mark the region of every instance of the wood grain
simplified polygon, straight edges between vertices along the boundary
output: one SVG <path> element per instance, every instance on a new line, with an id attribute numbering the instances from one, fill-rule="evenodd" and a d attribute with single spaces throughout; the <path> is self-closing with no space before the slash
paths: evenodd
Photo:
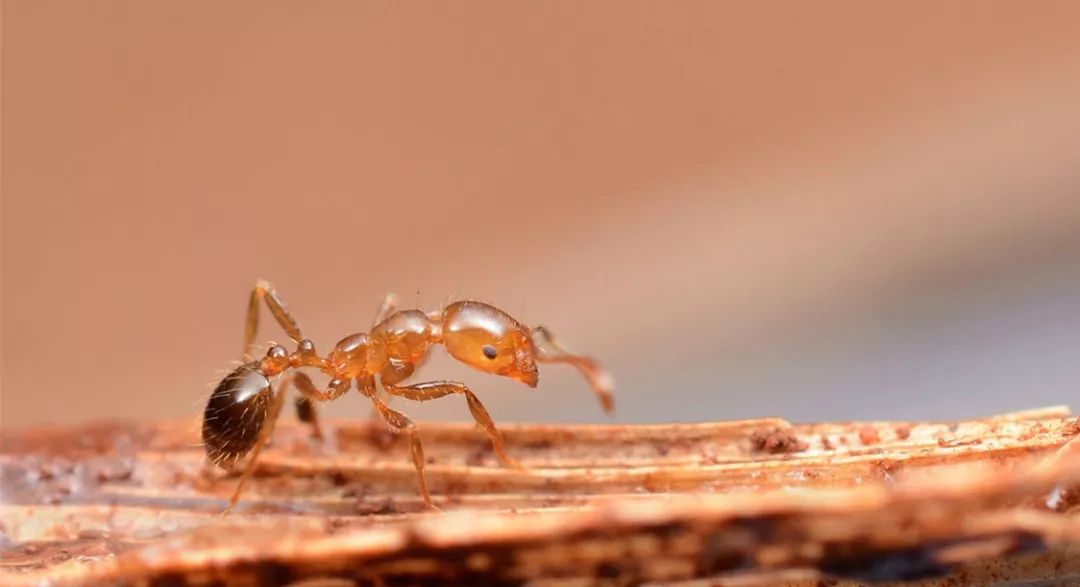
<path id="1" fill-rule="evenodd" d="M 116 423 L 3 431 L 0 531 L 0 583 L 7 585 L 96 584 L 119 585 L 393 585 L 402 584 L 515 585 L 604 585 L 688 583 L 723 577 L 725 585 L 813 585 L 916 580 L 919 585 L 1001 584 L 1010 581 L 1080 581 L 1080 421 L 1065 408 L 1050 408 L 980 420 L 938 423 L 848 423 L 793 425 L 781 419 L 647 426 L 573 426 L 503 425 L 509 452 L 529 468 L 524 472 L 498 467 L 485 436 L 470 425 L 426 423 L 420 427 L 429 459 L 427 473 L 440 513 L 423 512 L 405 440 L 367 423 L 332 422 L 329 443 L 315 444 L 301 426 L 282 423 L 233 516 L 219 516 L 237 478 L 206 468 L 194 422 Z"/>

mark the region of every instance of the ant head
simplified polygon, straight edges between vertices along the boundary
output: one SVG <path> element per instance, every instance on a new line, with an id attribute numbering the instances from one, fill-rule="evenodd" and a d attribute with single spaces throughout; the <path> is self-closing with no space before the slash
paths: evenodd
<path id="1" fill-rule="evenodd" d="M 466 301 L 451 304 L 443 311 L 443 330 L 444 342 L 449 354 L 456 359 L 485 372 L 509 377 L 533 387 L 537 386 L 538 374 L 535 359 L 535 351 L 529 331 L 510 316 L 495 307 L 480 302 Z"/>

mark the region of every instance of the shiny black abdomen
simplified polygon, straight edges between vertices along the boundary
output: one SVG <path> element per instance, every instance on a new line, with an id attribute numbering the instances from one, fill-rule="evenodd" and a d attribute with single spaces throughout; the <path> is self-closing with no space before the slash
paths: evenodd
<path id="1" fill-rule="evenodd" d="M 213 392 L 205 409 L 202 427 L 202 438 L 207 455 L 216 465 L 229 466 L 249 452 L 255 446 L 269 410 L 273 394 L 269 379 L 257 370 L 258 363 L 249 363 L 239 367 L 224 378 Z"/>

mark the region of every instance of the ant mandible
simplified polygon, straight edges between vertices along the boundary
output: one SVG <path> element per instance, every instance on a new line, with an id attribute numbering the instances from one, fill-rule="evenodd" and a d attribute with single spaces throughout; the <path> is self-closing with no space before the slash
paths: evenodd
<path id="1" fill-rule="evenodd" d="M 432 345 L 443 344 L 452 357 L 478 370 L 514 379 L 534 388 L 538 381 L 537 363 L 569 363 L 583 373 L 608 414 L 614 409 L 611 377 L 592 359 L 567 352 L 544 327 L 529 328 L 494 306 L 476 301 L 460 301 L 449 304 L 442 311 L 398 310 L 396 298 L 390 293 L 380 305 L 369 333 L 350 334 L 337 343 L 327 357 L 319 356 L 312 341 L 303 337 L 299 326 L 269 282 L 259 280 L 253 289 L 248 306 L 244 339 L 244 363 L 223 378 L 210 397 L 204 413 L 201 436 L 208 456 L 215 465 L 229 468 L 247 454 L 251 454 L 225 513 L 236 505 L 264 444 L 270 439 L 290 382 L 298 391 L 296 406 L 299 419 L 312 425 L 314 437 L 323 438 L 313 402 L 335 400 L 349 391 L 354 382 L 359 392 L 372 401 L 377 414 L 392 428 L 408 433 L 421 496 L 427 508 L 434 508 L 424 475 L 425 458 L 417 430 L 412 420 L 377 395 L 376 380 L 389 395 L 422 402 L 453 394 L 464 395 L 473 418 L 490 437 L 495 453 L 504 466 L 522 468 L 506 454 L 503 438 L 483 404 L 465 383 L 441 380 L 400 386 L 428 358 Z M 274 343 L 260 360 L 250 356 L 256 337 L 262 302 L 297 347 L 293 353 Z M 316 368 L 331 378 L 324 391 L 319 389 L 305 373 L 295 370 L 304 367 Z M 270 379 L 292 369 L 276 391 Z"/>

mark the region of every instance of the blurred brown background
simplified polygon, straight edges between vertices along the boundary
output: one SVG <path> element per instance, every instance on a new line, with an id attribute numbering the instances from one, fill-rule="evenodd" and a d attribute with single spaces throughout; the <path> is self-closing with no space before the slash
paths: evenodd
<path id="1" fill-rule="evenodd" d="M 451 296 L 484 298 L 561 334 L 571 347 L 603 358 L 618 380 L 619 422 L 699 420 L 776 415 L 796 419 L 960 417 L 1080 401 L 1080 2 L 466 3 L 314 2 L 67 2 L 8 0 L 3 3 L 3 426 L 103 418 L 196 416 L 218 372 L 239 354 L 246 296 L 257 276 L 272 280 L 322 351 L 348 332 L 366 329 L 384 291 L 433 308 Z M 548 366 L 536 391 L 436 359 L 422 375 L 468 381 L 500 421 L 601 421 L 603 417 L 583 382 L 571 370 Z M 464 402 L 449 399 L 406 410 L 422 418 L 469 419 Z M 333 417 L 364 416 L 368 407 L 354 394 L 326 408 Z M 286 340 L 274 326 L 262 339 Z"/>

